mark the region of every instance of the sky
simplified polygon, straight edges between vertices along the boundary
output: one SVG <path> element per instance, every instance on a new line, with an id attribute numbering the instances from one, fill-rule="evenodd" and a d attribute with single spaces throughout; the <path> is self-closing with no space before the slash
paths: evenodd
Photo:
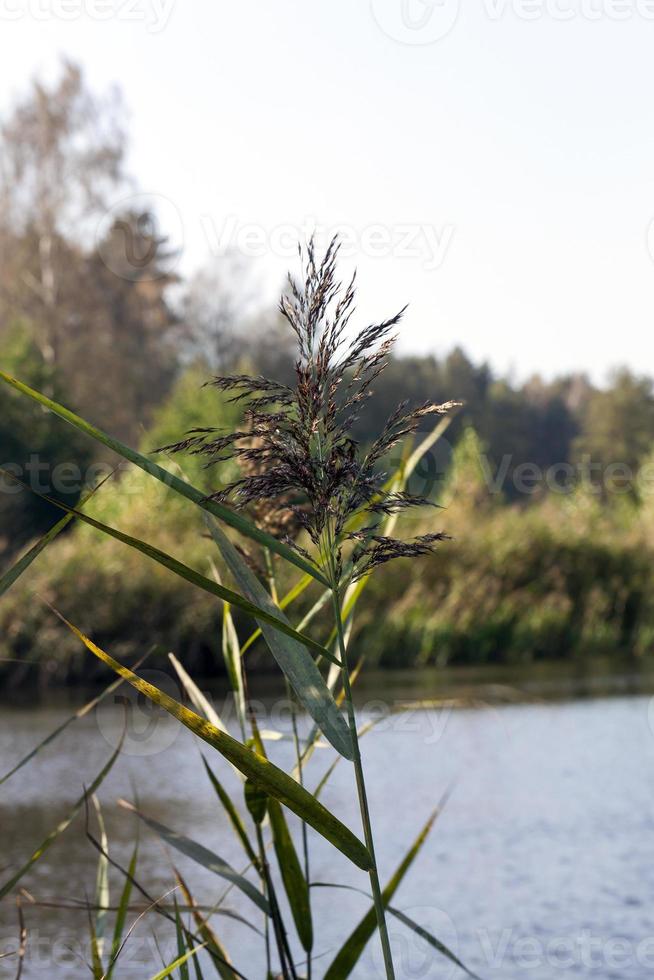
<path id="1" fill-rule="evenodd" d="M 443 354 L 456 345 L 517 379 L 582 370 L 601 383 L 616 364 L 654 374 L 654 56 L 654 0 L 239 0 L 0 0 L 0 109 L 4 112 L 34 74 L 51 75 L 61 55 L 79 61 L 97 92 L 118 83 L 129 110 L 129 165 L 140 187 L 158 206 L 162 227 L 180 249 L 179 270 L 187 274 L 230 253 L 240 255 L 265 296 L 272 301 L 287 267 L 296 268 L 295 243 L 314 229 L 319 244 L 340 229 L 345 275 L 356 265 L 359 276 L 359 310 L 362 320 L 384 318 L 409 302 L 400 349 Z"/>

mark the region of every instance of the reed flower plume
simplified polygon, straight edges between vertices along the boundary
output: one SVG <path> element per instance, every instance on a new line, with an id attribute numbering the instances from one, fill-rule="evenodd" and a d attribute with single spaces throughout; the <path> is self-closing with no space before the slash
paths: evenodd
<path id="1" fill-rule="evenodd" d="M 165 449 L 172 452 L 186 451 L 207 457 L 207 465 L 234 458 L 240 462 L 242 476 L 211 495 L 211 499 L 238 507 L 249 507 L 272 528 L 303 527 L 317 552 L 312 557 L 286 532 L 283 537 L 301 553 L 341 577 L 343 545 L 352 541 L 351 564 L 353 578 L 369 572 L 373 567 L 399 557 L 410 557 L 430 552 L 445 534 L 426 534 L 407 542 L 378 534 L 378 519 L 431 501 L 386 487 L 387 475 L 380 464 L 395 445 L 416 431 L 423 417 L 446 414 L 457 402 L 438 404 L 428 401 L 411 409 L 405 401 L 392 414 L 374 442 L 364 453 L 351 435 L 351 429 L 391 353 L 404 309 L 389 319 L 369 325 L 352 335 L 349 326 L 355 307 L 355 277 L 345 286 L 336 277 L 338 242 L 334 238 L 321 260 L 317 259 L 313 240 L 300 255 L 304 271 L 301 284 L 289 275 L 288 292 L 281 298 L 280 311 L 297 337 L 298 356 L 295 366 L 295 383 L 291 386 L 260 376 L 236 375 L 214 378 L 209 384 L 230 395 L 230 401 L 245 403 L 242 429 L 226 433 L 217 428 L 192 429 L 183 440 Z M 363 529 L 351 531 L 351 527 L 365 523 Z"/>

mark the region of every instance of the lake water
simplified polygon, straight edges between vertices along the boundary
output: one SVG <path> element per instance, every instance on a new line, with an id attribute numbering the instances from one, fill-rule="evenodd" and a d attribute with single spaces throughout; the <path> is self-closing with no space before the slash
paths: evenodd
<path id="1" fill-rule="evenodd" d="M 387 878 L 445 790 L 453 783 L 453 792 L 419 857 L 395 897 L 394 904 L 438 936 L 482 978 L 549 980 L 560 977 L 642 980 L 654 976 L 654 711 L 648 694 L 538 701 L 520 699 L 503 681 L 481 690 L 472 674 L 463 699 L 436 706 L 414 704 L 433 695 L 438 685 L 433 675 L 398 677 L 388 674 L 360 689 L 361 718 L 382 718 L 362 742 L 383 880 Z M 118 797 L 138 798 L 142 810 L 212 848 L 239 868 L 244 862 L 202 768 L 196 741 L 166 717 L 150 716 L 132 698 L 126 750 L 99 792 L 113 857 L 128 862 L 135 820 L 115 803 Z M 32 852 L 90 782 L 115 744 L 125 707 L 108 702 L 72 727 L 0 789 L 0 883 Z M 73 980 L 89 976 L 86 912 L 46 907 L 24 901 L 29 940 L 24 979 Z M 85 838 L 83 816 L 58 839 L 22 882 L 37 903 L 82 901 L 93 893 L 97 854 Z M 314 890 L 316 977 L 367 909 L 368 901 L 352 891 Z M 41 704 L 38 708 L 7 704 L 2 708 L 0 766 L 2 772 L 68 715 L 70 706 Z M 162 967 L 155 936 L 164 957 L 174 958 L 174 939 L 164 921 L 151 912 L 137 925 L 114 976 L 148 979 Z M 450 978 L 464 975 L 393 919 L 391 929 L 399 978 Z M 215 928 L 243 975 L 257 980 L 264 975 L 262 947 L 255 933 L 228 917 L 214 917 Z M 170 856 L 157 837 L 143 829 L 138 878 L 157 897 L 172 887 Z M 365 876 L 312 834 L 312 880 L 366 886 Z M 358 832 L 359 823 L 351 767 L 343 761 L 324 791 L 323 802 Z M 223 890 L 222 881 L 175 853 L 198 902 L 214 903 Z M 16 907 L 7 899 L 0 906 L 0 953 L 16 945 Z M 263 726 L 288 732 L 286 704 L 262 697 Z M 352 975 L 365 979 L 383 976 L 375 939 Z M 312 789 L 333 758 L 331 749 L 320 749 L 313 756 L 307 780 Z M 289 766 L 290 745 L 270 742 L 271 757 Z M 232 890 L 225 905 L 248 915 L 248 905 Z M 231 787 L 238 783 L 215 753 L 215 769 Z M 0 976 L 15 977 L 15 961 L 0 959 Z M 112 873 L 112 900 L 116 902 L 122 882 Z M 640 686 L 622 679 L 621 690 Z"/>

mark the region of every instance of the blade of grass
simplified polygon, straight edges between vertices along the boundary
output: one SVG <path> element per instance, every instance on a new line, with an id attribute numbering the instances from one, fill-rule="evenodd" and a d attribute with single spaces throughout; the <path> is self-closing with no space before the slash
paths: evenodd
<path id="1" fill-rule="evenodd" d="M 186 901 L 191 908 L 193 917 L 199 934 L 206 943 L 209 951 L 215 954 L 213 961 L 218 975 L 224 980 L 234 980 L 236 975 L 231 966 L 227 952 L 204 916 L 201 913 L 187 885 L 178 870 L 175 870 L 176 877 Z M 198 966 L 198 960 L 195 965 Z"/>
<path id="2" fill-rule="evenodd" d="M 261 756 L 188 709 L 160 690 L 142 679 L 102 650 L 78 629 L 55 610 L 56 614 L 87 648 L 91 652 L 143 694 L 162 707 L 236 766 L 246 777 L 251 779 L 270 795 L 288 807 L 364 871 L 370 868 L 370 856 L 366 847 L 350 830 L 289 775 Z"/>
<path id="3" fill-rule="evenodd" d="M 443 943 L 432 934 L 417 923 L 403 912 L 390 905 L 386 905 L 387 912 L 395 917 L 413 931 L 441 954 L 452 962 L 474 980 L 482 980 L 479 976 L 468 969 L 464 963 Z M 351 891 L 370 899 L 372 897 L 369 892 L 354 886 L 339 883 L 313 882 L 312 888 L 330 888 Z"/>
<path id="4" fill-rule="evenodd" d="M 353 749 L 350 731 L 314 661 L 303 646 L 288 638 L 288 628 L 283 637 L 277 630 L 270 627 L 270 621 L 280 617 L 290 627 L 284 615 L 275 604 L 266 589 L 248 567 L 236 549 L 213 520 L 207 516 L 207 525 L 236 583 L 248 599 L 257 607 L 267 612 L 267 621 L 260 616 L 258 621 L 270 650 L 300 701 L 326 737 L 338 752 L 350 761 L 353 757 Z"/>
<path id="5" fill-rule="evenodd" d="M 119 805 L 135 814 L 168 844 L 203 867 L 233 884 L 263 911 L 268 915 L 270 910 L 268 904 L 257 889 L 250 881 L 240 874 L 223 859 L 209 849 L 172 829 L 144 813 L 132 804 L 124 800 L 120 800 Z"/>
<path id="6" fill-rule="evenodd" d="M 303 949 L 309 954 L 313 946 L 313 928 L 308 886 L 285 818 L 281 807 L 276 800 L 269 799 L 268 810 L 274 847 L 283 883 L 293 918 Z"/>
<path id="7" fill-rule="evenodd" d="M 0 379 L 15 389 L 45 407 L 76 428 L 143 470 L 177 493 L 191 501 L 240 533 L 274 552 L 326 586 L 327 582 L 322 572 L 289 547 L 270 535 L 262 531 L 245 518 L 226 507 L 208 499 L 202 492 L 157 464 L 145 456 L 95 427 L 61 405 L 8 374 L 0 370 Z"/>
<path id="8" fill-rule="evenodd" d="M 222 785 L 208 763 L 203 754 L 202 759 L 205 769 L 213 787 L 226 813 L 234 831 L 237 837 L 240 841 L 247 856 L 254 866 L 258 868 L 258 858 L 253 846 L 250 841 L 244 824 L 231 798 Z"/>
<path id="9" fill-rule="evenodd" d="M 310 576 L 305 575 L 293 586 L 279 602 L 279 608 L 283 610 L 302 594 L 313 581 Z M 260 628 L 257 628 L 243 645 L 241 649 L 241 654 L 244 654 L 262 634 Z"/>
<path id="10" fill-rule="evenodd" d="M 470 977 L 474 980 L 482 980 L 479 976 L 468 969 L 462 961 L 444 944 L 440 941 L 431 933 L 417 923 L 403 912 L 388 905 L 388 912 L 400 921 L 435 949 L 443 956 L 451 961 Z"/>
<path id="11" fill-rule="evenodd" d="M 234 699 L 242 737 L 245 740 L 246 722 L 246 709 L 240 645 L 228 602 L 224 603 L 223 610 L 222 635 L 222 650 Z"/>
<path id="12" fill-rule="evenodd" d="M 337 954 L 324 976 L 324 980 L 343 980 L 350 976 L 368 942 L 374 933 L 377 926 L 376 912 L 373 905 L 350 935 Z M 382 892 L 382 901 L 385 909 L 387 907 L 425 841 L 445 801 L 445 797 L 440 806 L 434 810 Z"/>
<path id="13" fill-rule="evenodd" d="M 176 936 L 178 949 L 179 965 L 179 980 L 190 980 L 187 960 L 184 955 L 187 951 L 183 928 L 179 911 L 179 907 L 175 896 L 174 901 L 176 932 Z"/>
<path id="14" fill-rule="evenodd" d="M 223 606 L 221 649 L 231 687 L 239 723 L 242 741 L 246 741 L 246 718 L 245 685 L 243 673 L 242 657 L 238 635 L 235 628 L 229 604 L 225 602 Z M 219 572 L 213 560 L 209 559 L 213 577 L 218 583 L 222 584 Z"/>
<path id="15" fill-rule="evenodd" d="M 113 973 L 115 956 L 120 948 L 127 917 L 132 889 L 132 882 L 136 872 L 138 857 L 138 838 L 132 853 L 120 899 L 114 927 L 109 965 L 106 975 L 105 980 L 111 980 Z"/>
<path id="16" fill-rule="evenodd" d="M 98 941 L 95 922 L 90 908 L 88 911 L 88 920 L 90 940 L 91 960 L 89 966 L 94 980 L 104 980 L 104 974 L 103 967 L 99 952 Z"/>
<path id="17" fill-rule="evenodd" d="M 161 971 L 152 977 L 151 980 L 164 980 L 180 967 L 206 947 L 207 943 L 203 943 L 189 950 L 183 955 L 178 957 L 171 963 Z"/>
<path id="18" fill-rule="evenodd" d="M 54 842 L 70 825 L 90 796 L 95 793 L 113 766 L 122 748 L 122 738 L 121 741 L 113 754 L 85 792 L 76 802 L 69 812 L 57 825 L 33 853 L 24 865 L 6 882 L 0 888 L 0 900 L 6 896 L 20 880 L 42 856 Z"/>
<path id="19" fill-rule="evenodd" d="M 112 955 L 110 970 L 104 980 L 108 980 L 109 972 L 113 971 L 116 961 L 121 954 L 133 932 L 143 917 L 153 910 L 174 925 L 175 921 L 174 916 L 163 903 L 164 899 L 175 891 L 177 886 L 165 893 L 161 898 L 155 899 L 134 876 L 133 871 L 128 870 L 105 852 L 109 864 L 113 867 L 139 891 L 149 904 L 145 909 L 139 911 L 138 917 L 132 924 L 124 937 L 119 936 L 119 946 Z M 218 907 L 221 900 L 208 911 L 210 915 L 217 914 L 233 919 L 253 930 L 259 932 L 254 925 L 242 916 L 232 910 Z M 100 842 L 87 830 L 87 837 L 96 850 L 103 851 Z M 200 942 L 200 938 L 192 933 L 187 929 L 187 933 L 194 942 Z M 247 980 L 236 968 L 232 968 L 235 975 L 242 980 Z M 57 908 L 63 906 L 60 904 L 47 906 Z M 215 959 L 215 954 L 209 949 L 210 956 Z M 233 886 L 229 885 L 227 891 Z"/>
<path id="20" fill-rule="evenodd" d="M 104 939 L 107 921 L 107 909 L 110 904 L 110 898 L 108 872 L 108 839 L 100 805 L 97 797 L 94 793 L 90 798 L 96 813 L 103 852 L 99 855 L 96 879 L 95 899 L 98 909 L 96 916 L 94 934 L 98 960 L 101 967 L 104 948 Z"/>

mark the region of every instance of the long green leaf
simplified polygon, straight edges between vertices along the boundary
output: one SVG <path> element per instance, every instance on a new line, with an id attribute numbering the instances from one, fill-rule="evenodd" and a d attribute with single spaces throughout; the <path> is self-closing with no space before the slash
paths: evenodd
<path id="1" fill-rule="evenodd" d="M 122 806 L 134 813 L 169 845 L 213 873 L 227 880 L 240 890 L 266 914 L 270 913 L 268 902 L 251 882 L 235 870 L 222 858 L 209 849 L 172 829 L 144 813 L 134 806 L 124 801 L 120 801 Z"/>
<path id="2" fill-rule="evenodd" d="M 312 581 L 311 576 L 305 575 L 289 590 L 279 602 L 279 608 L 284 609 L 305 591 Z M 261 631 L 258 627 L 243 645 L 241 651 L 242 656 L 248 650 L 261 635 Z"/>
<path id="3" fill-rule="evenodd" d="M 236 709 L 242 734 L 245 738 L 246 710 L 243 670 L 239 640 L 228 603 L 224 603 L 222 627 L 222 651 L 232 690 Z"/>
<path id="4" fill-rule="evenodd" d="M 208 951 L 213 954 L 212 961 L 218 975 L 224 980 L 235 980 L 237 975 L 231 966 L 230 960 L 226 950 L 209 924 L 208 919 L 201 914 L 187 885 L 177 869 L 176 876 L 187 903 L 191 910 L 201 938 L 206 942 Z M 201 974 L 198 961 L 196 959 L 196 973 Z"/>
<path id="5" fill-rule="evenodd" d="M 249 860 L 257 867 L 259 866 L 259 859 L 250 841 L 242 819 L 231 798 L 220 782 L 203 755 L 202 758 L 205 769 L 215 791 L 219 799 L 225 810 L 236 835 L 240 841 Z"/>
<path id="6" fill-rule="evenodd" d="M 120 949 L 126 922 L 134 877 L 136 872 L 138 857 L 138 839 L 132 853 L 120 899 L 115 921 L 112 942 L 109 966 L 104 980 L 111 980 L 115 964 L 115 960 Z"/>
<path id="7" fill-rule="evenodd" d="M 178 956 L 180 957 L 179 974 L 179 980 L 190 980 L 188 965 L 184 956 L 187 950 L 179 908 L 176 898 L 174 900 L 176 934 L 178 949 Z M 191 948 L 189 943 L 189 949 Z"/>
<path id="8" fill-rule="evenodd" d="M 33 853 L 27 861 L 5 884 L 0 887 L 0 900 L 5 897 L 54 842 L 70 825 L 88 798 L 95 793 L 114 764 L 122 748 L 122 740 L 108 761 L 89 787 L 77 801 L 69 812 L 50 833 L 41 844 Z"/>
<path id="9" fill-rule="evenodd" d="M 309 953 L 313 946 L 313 927 L 308 886 L 282 809 L 277 801 L 270 799 L 268 805 L 268 811 L 271 827 L 274 847 L 282 879 L 299 938 L 305 951 Z"/>
<path id="10" fill-rule="evenodd" d="M 324 976 L 324 980 L 345 980 L 352 972 L 377 926 L 375 910 L 373 906 L 350 935 L 334 959 Z M 440 807 L 433 812 L 386 886 L 382 893 L 384 908 L 388 905 L 412 863 L 425 841 L 437 817 L 441 811 Z"/>
<path id="11" fill-rule="evenodd" d="M 36 544 L 32 547 L 9 569 L 0 577 L 0 596 L 4 595 L 14 584 L 17 580 L 30 566 L 43 551 L 74 519 L 74 514 L 67 514 L 43 535 Z"/>
<path id="12" fill-rule="evenodd" d="M 249 749 L 228 734 L 221 731 L 154 686 L 139 677 L 128 668 L 122 665 L 101 649 L 58 612 L 59 617 L 92 653 L 152 701 L 162 707 L 231 762 L 248 778 L 295 813 L 363 870 L 370 870 L 372 862 L 367 848 L 348 828 L 291 777 L 259 754 Z"/>
<path id="13" fill-rule="evenodd" d="M 161 971 L 149 979 L 151 980 L 164 980 L 172 974 L 173 972 L 206 947 L 207 943 L 203 943 L 188 951 L 183 955 L 178 957 L 171 963 Z"/>
<path id="14" fill-rule="evenodd" d="M 456 965 L 474 980 L 480 980 L 479 976 L 468 969 L 462 961 L 444 944 L 431 933 L 417 923 L 403 912 L 388 905 L 388 912 L 400 921 L 424 940 L 441 954 Z"/>
<path id="15" fill-rule="evenodd" d="M 107 921 L 107 910 L 110 905 L 108 848 L 108 839 L 100 805 L 97 798 L 94 794 L 91 798 L 97 817 L 100 835 L 101 850 L 99 855 L 96 879 L 96 887 L 95 896 L 97 909 L 94 933 L 94 941 L 98 960 L 101 965 L 104 948 L 104 939 Z"/>
<path id="16" fill-rule="evenodd" d="M 337 751 L 350 761 L 353 757 L 353 746 L 350 730 L 320 672 L 314 661 L 303 646 L 288 637 L 288 628 L 283 635 L 270 625 L 271 620 L 280 618 L 290 626 L 284 615 L 275 604 L 265 588 L 247 566 L 236 549 L 213 520 L 207 518 L 209 529 L 234 579 L 247 598 L 257 607 L 266 611 L 268 618 L 259 617 L 258 621 L 270 650 L 295 692 L 299 700 Z"/>
<path id="17" fill-rule="evenodd" d="M 386 910 L 418 935 L 445 957 L 456 965 L 474 980 L 482 980 L 479 976 L 468 969 L 464 963 L 443 943 L 432 934 L 417 923 L 403 912 L 388 904 Z M 348 890 L 364 896 L 368 898 L 372 897 L 369 892 L 357 887 L 338 883 L 313 882 L 312 887 Z"/>
<path id="18" fill-rule="evenodd" d="M 100 430 L 61 405 L 1 370 L 0 379 L 18 391 L 42 405 L 76 428 L 143 470 L 182 496 L 188 499 L 221 521 L 275 553 L 325 585 L 329 582 L 318 569 L 289 547 L 270 535 L 262 531 L 244 517 L 209 499 L 199 490 L 140 453 Z"/>

